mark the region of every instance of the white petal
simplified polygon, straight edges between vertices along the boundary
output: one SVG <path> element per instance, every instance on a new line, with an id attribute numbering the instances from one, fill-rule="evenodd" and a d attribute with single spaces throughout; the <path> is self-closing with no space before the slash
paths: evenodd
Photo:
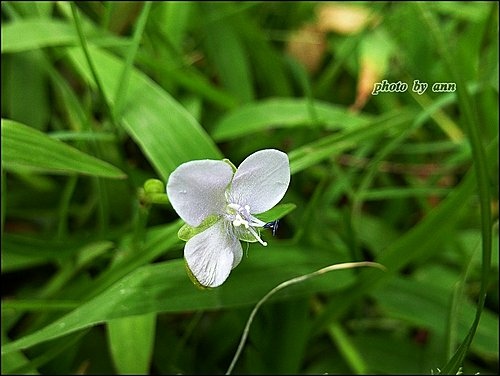
<path id="1" fill-rule="evenodd" d="M 265 149 L 254 153 L 249 156 L 241 163 L 236 172 L 233 179 L 230 191 L 230 199 L 236 203 L 242 205 L 249 205 L 251 213 L 256 214 L 264 212 L 275 206 L 284 197 L 290 181 L 290 171 L 289 162 L 287 154 L 275 149 Z"/>
<path id="2" fill-rule="evenodd" d="M 177 213 L 185 222 L 194 227 L 200 225 L 205 218 L 213 214 L 218 214 L 225 209 L 225 191 L 233 176 L 233 172 L 230 166 L 226 163 L 222 161 L 208 160 L 197 160 L 184 163 L 177 168 L 170 176 L 167 185 L 167 194 L 173 207 Z"/>
<path id="3" fill-rule="evenodd" d="M 221 285 L 228 277 L 232 268 L 238 264 L 242 257 L 242 248 L 240 243 L 236 237 L 226 231 L 225 223 L 221 220 L 206 230 L 196 235 L 187 242 L 185 246 L 184 255 L 190 270 L 201 285 L 209 287 L 216 287 Z"/>
<path id="4" fill-rule="evenodd" d="M 233 269 L 239 264 L 242 259 L 243 253 L 242 247 L 240 242 L 238 238 L 236 242 L 237 244 L 238 245 L 233 248 L 234 259 L 233 260 L 232 269 Z"/>

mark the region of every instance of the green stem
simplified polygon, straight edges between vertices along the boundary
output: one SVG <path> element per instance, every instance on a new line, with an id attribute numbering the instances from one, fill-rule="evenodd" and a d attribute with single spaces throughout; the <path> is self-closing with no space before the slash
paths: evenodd
<path id="1" fill-rule="evenodd" d="M 136 55 L 152 4 L 152 1 L 146 1 L 137 23 L 137 25 L 133 37 L 132 44 L 128 51 L 123 69 L 115 95 L 115 118 L 119 118 L 125 103 L 126 94 L 132 70 L 134 59 Z"/>

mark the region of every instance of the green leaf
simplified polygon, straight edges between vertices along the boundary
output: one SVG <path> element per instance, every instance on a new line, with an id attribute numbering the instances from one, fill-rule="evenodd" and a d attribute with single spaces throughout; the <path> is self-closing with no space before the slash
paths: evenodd
<path id="1" fill-rule="evenodd" d="M 385 77 L 387 74 L 387 70 L 391 56 L 393 56 L 395 48 L 388 33 L 382 28 L 376 28 L 373 32 L 366 35 L 367 36 L 360 41 L 360 64 L 369 64 L 370 68 L 375 69 L 377 73 L 377 77 Z"/>
<path id="2" fill-rule="evenodd" d="M 265 222 L 270 222 L 281 218 L 293 211 L 296 207 L 296 205 L 292 203 L 287 203 L 283 204 L 279 204 L 274 207 L 271 209 L 263 213 L 255 215 L 257 218 Z"/>
<path id="3" fill-rule="evenodd" d="M 66 22 L 44 19 L 33 19 L 29 20 L 22 20 L 4 24 L 2 22 L 2 36 L 1 53 L 26 51 L 49 46 L 56 46 L 76 44 L 77 38 L 73 25 Z"/>
<path id="4" fill-rule="evenodd" d="M 58 140 L 52 139 L 45 134 L 23 124 L 11 120 L 1 119 L 2 139 L 2 165 L 6 170 L 17 171 L 21 169 L 47 173 L 62 174 L 71 174 L 78 173 L 88 175 L 112 178 L 123 178 L 127 176 L 117 168 L 106 162 L 98 159 L 82 152 Z"/>
<path id="5" fill-rule="evenodd" d="M 137 244 L 134 244 L 134 235 L 132 234 L 124 238 L 120 246 L 121 254 L 116 257 L 111 268 L 100 275 L 93 281 L 92 285 L 84 296 L 85 300 L 95 296 L 128 274 L 142 266 L 154 260 L 164 253 L 177 247 L 180 243 L 177 234 L 182 223 L 181 219 L 168 224 L 157 226 L 148 229 L 144 237 L 144 244 L 138 248 Z"/>
<path id="6" fill-rule="evenodd" d="M 7 93 L 3 107 L 3 116 L 31 126 L 39 130 L 44 130 L 49 122 L 51 114 L 51 108 L 46 67 L 44 56 L 42 51 L 28 51 L 22 53 L 2 56 L 2 60 L 5 64 L 2 69 L 5 79 L 5 87 L 2 82 L 2 90 Z"/>
<path id="7" fill-rule="evenodd" d="M 111 320 L 107 324 L 107 330 L 109 344 L 111 353 L 116 369 L 119 374 L 149 374 L 150 363 L 154 346 L 156 321 L 156 314 L 147 314 L 143 315 L 132 316 Z"/>
<path id="8" fill-rule="evenodd" d="M 15 352 L 5 355 L 7 356 L 2 356 L 1 369 L 2 374 L 7 374 L 11 372 L 11 370 L 17 369 L 25 366 L 29 363 L 29 359 L 20 351 Z M 3 324 L 2 329 L 1 335 L 2 345 L 8 342 L 8 338 L 4 331 Z M 39 374 L 34 367 L 27 370 L 23 373 L 28 374 Z"/>
<path id="9" fill-rule="evenodd" d="M 201 290 L 194 288 L 184 268 L 184 260 L 174 260 L 141 267 L 133 271 L 96 296 L 54 322 L 34 332 L 12 342 L 2 347 L 2 354 L 30 347 L 36 344 L 113 319 L 142 314 L 164 312 L 180 312 L 240 306 L 256 303 L 267 292 L 278 284 L 291 278 L 306 274 L 332 263 L 331 256 L 328 250 L 315 249 L 314 252 L 290 245 L 282 246 L 273 245 L 265 248 L 265 258 L 259 252 L 262 247 L 256 248 L 233 272 L 224 285 L 218 288 Z M 332 276 L 328 274 L 286 290 L 278 297 L 308 295 L 321 291 L 331 291 L 344 287 L 353 282 L 354 274 L 347 270 Z"/>
<path id="10" fill-rule="evenodd" d="M 437 273 L 431 281 L 412 280 L 408 278 L 395 277 L 385 289 L 380 289 L 373 293 L 381 309 L 392 317 L 405 320 L 417 326 L 429 329 L 434 333 L 444 338 L 447 328 L 446 323 L 450 305 L 449 297 L 451 284 L 444 282 Z M 490 311 L 483 311 L 483 316 L 472 347 L 491 357 L 496 353 L 493 349 L 498 348 L 498 321 Z M 459 338 L 465 337 L 470 323 L 474 318 L 475 306 L 468 301 L 463 301 L 460 308 L 460 313 L 457 317 Z M 456 275 L 455 283 L 460 278 Z"/>
<path id="11" fill-rule="evenodd" d="M 128 90 L 123 106 L 123 112 L 121 122 L 128 134 L 135 140 L 158 173 L 166 181 L 169 174 L 181 163 L 198 159 L 222 159 L 222 155 L 216 146 L 200 125 L 188 111 L 178 102 L 149 78 L 134 68 L 129 79 Z M 102 50 L 95 48 L 90 48 L 90 54 L 99 76 L 106 96 L 109 103 L 113 103 L 116 90 L 119 84 L 119 78 L 116 72 L 122 72 L 124 62 Z M 88 81 L 93 83 L 93 78 L 81 49 L 69 49 L 68 55 L 79 71 Z"/>
<path id="12" fill-rule="evenodd" d="M 316 127 L 320 126 L 329 129 L 353 129 L 368 123 L 370 117 L 350 113 L 343 107 L 320 101 L 314 100 L 314 107 L 318 120 L 311 117 L 310 103 L 307 98 L 274 98 L 244 105 L 228 113 L 216 124 L 212 132 L 213 138 L 217 141 L 231 140 L 254 133 L 275 128 Z"/>
<path id="13" fill-rule="evenodd" d="M 68 46 L 78 44 L 78 38 L 74 26 L 70 23 L 58 20 L 44 19 L 27 19 L 18 21 L 2 24 L 2 28 L 1 53 L 14 53 L 39 49 L 45 47 Z M 101 37 L 97 35 L 97 31 L 87 26 L 86 31 L 92 41 L 103 43 L 113 44 L 124 43 L 115 37 Z"/>
<path id="14" fill-rule="evenodd" d="M 385 114 L 363 126 L 345 129 L 335 134 L 323 138 L 300 147 L 294 150 L 289 153 L 290 165 L 292 174 L 299 172 L 327 158 L 331 158 L 359 145 L 368 140 L 375 140 L 382 137 L 389 132 L 399 132 L 400 128 L 407 127 L 409 122 L 415 115 L 410 111 L 398 111 Z"/>

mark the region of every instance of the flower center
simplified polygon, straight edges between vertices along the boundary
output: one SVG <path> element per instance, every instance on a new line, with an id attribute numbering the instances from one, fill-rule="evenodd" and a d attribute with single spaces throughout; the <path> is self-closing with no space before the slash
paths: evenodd
<path id="1" fill-rule="evenodd" d="M 229 203 L 226 209 L 227 215 L 227 219 L 232 223 L 235 228 L 242 226 L 259 242 L 264 246 L 267 246 L 267 242 L 264 242 L 260 237 L 258 233 L 255 228 L 263 227 L 266 223 L 251 215 L 249 205 L 242 206 L 238 204 L 233 203 Z"/>

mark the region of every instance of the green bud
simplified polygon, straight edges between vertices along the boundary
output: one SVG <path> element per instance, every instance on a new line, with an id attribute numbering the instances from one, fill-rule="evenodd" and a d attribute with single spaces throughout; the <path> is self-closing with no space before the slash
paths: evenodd
<path id="1" fill-rule="evenodd" d="M 164 193 L 166 192 L 165 185 L 163 182 L 157 179 L 148 179 L 144 184 L 144 188 L 145 192 L 147 195 L 157 193 Z"/>
<path id="2" fill-rule="evenodd" d="M 148 195 L 149 199 L 152 204 L 168 204 L 169 202 L 169 200 L 166 193 L 154 193 Z"/>

